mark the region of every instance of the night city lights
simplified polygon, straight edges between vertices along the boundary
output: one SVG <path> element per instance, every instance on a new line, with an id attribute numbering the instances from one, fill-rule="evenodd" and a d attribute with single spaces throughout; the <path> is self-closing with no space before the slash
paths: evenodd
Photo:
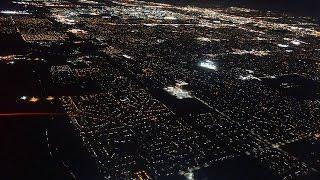
<path id="1" fill-rule="evenodd" d="M 320 180 L 320 1 L 304 0 L 247 0 L 177 1 L 155 0 L 5 0 L 0 2 L 0 158 L 1 162 L 0 180 L 107 180 L 149 180 L 154 179 L 167 180 Z"/>

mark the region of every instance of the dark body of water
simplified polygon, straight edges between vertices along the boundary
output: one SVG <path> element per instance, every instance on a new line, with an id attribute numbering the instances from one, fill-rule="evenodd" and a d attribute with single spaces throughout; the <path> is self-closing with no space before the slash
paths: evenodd
<path id="1" fill-rule="evenodd" d="M 8 180 L 15 179 L 71 179 L 66 172 L 59 168 L 58 164 L 51 158 L 48 150 L 46 136 L 45 131 L 46 133 L 47 120 L 42 118 L 18 117 L 14 118 L 1 118 L 0 123 L 0 142 L 1 146 L 0 150 L 1 168 L 0 179 Z"/>
<path id="2" fill-rule="evenodd" d="M 1 171 L 0 175 L 0 179 L 7 180 L 31 179 L 35 180 L 39 179 L 54 180 L 65 180 L 77 178 L 78 179 L 90 179 L 94 180 L 99 179 L 95 164 L 91 159 L 86 150 L 82 145 L 82 143 L 78 133 L 73 128 L 66 117 L 62 116 L 54 118 L 48 117 L 21 117 L 0 117 L 0 142 L 1 146 L 0 151 L 0 157 L 1 161 L 0 166 Z"/>

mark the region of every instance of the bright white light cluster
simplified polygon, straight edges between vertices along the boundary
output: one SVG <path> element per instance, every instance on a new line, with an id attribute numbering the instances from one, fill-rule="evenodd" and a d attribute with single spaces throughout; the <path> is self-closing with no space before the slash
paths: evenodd
<path id="1" fill-rule="evenodd" d="M 184 85 L 188 85 L 189 84 L 182 81 L 177 81 L 176 85 L 174 86 L 170 86 L 163 89 L 168 92 L 170 94 L 174 96 L 176 96 L 177 99 L 179 99 L 192 98 L 191 94 L 187 91 L 182 88 Z"/>
<path id="2" fill-rule="evenodd" d="M 217 70 L 217 65 L 216 67 L 215 63 L 210 60 L 205 60 L 201 62 L 200 62 L 199 66 L 205 68 L 212 70 Z"/>
<path id="3" fill-rule="evenodd" d="M 26 15 L 31 14 L 26 11 L 17 11 L 3 10 L 4 11 L 0 11 L 0 14 L 4 14 L 15 15 L 15 14 L 22 15 Z"/>

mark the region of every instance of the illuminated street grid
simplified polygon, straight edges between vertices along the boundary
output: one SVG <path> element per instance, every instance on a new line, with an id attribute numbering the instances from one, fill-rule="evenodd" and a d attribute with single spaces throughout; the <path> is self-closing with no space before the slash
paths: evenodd
<path id="1" fill-rule="evenodd" d="M 106 179 L 150 179 L 177 174 L 188 175 L 188 172 L 239 156 L 251 156 L 282 179 L 293 179 L 310 175 L 319 171 L 308 161 L 286 151 L 283 147 L 302 140 L 319 139 L 320 117 L 319 84 L 320 62 L 320 27 L 313 19 L 305 17 L 295 17 L 240 8 L 211 8 L 184 7 L 139 1 L 114 1 L 100 2 L 83 0 L 76 3 L 64 1 L 16 1 L 15 4 L 29 10 L 11 11 L 0 11 L 0 33 L 7 36 L 18 33 L 24 42 L 29 44 L 33 53 L 45 53 L 65 59 L 61 62 L 51 62 L 50 72 L 53 85 L 59 89 L 77 89 L 79 93 L 62 95 L 59 99 L 97 166 L 102 177 Z M 206 107 L 205 112 L 198 113 L 178 112 L 164 98 L 168 96 L 181 104 L 188 102 L 197 102 Z M 7 62 L 18 60 L 4 55 L 0 60 Z"/>

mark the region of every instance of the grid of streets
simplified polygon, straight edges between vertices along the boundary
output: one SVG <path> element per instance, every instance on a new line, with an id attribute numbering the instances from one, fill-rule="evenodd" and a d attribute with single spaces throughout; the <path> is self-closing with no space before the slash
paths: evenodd
<path id="1" fill-rule="evenodd" d="M 105 179 L 151 179 L 180 174 L 192 179 L 193 172 L 229 160 L 240 157 L 251 158 L 276 177 L 280 179 L 306 178 L 320 171 L 320 152 L 312 152 L 302 157 L 287 149 L 290 145 L 302 141 L 319 143 L 320 111 L 319 91 L 320 55 L 320 27 L 314 19 L 234 7 L 224 8 L 204 8 L 172 5 L 139 1 L 114 0 L 101 2 L 84 0 L 78 2 L 17 0 L 13 2 L 20 10 L 0 10 L 0 36 L 22 42 L 27 48 L 15 55 L 0 55 L 0 61 L 8 64 L 20 61 L 42 61 L 49 65 L 50 85 L 59 93 L 51 95 L 58 99 L 74 128 L 80 136 L 89 156 L 93 159 L 101 177 Z"/>

